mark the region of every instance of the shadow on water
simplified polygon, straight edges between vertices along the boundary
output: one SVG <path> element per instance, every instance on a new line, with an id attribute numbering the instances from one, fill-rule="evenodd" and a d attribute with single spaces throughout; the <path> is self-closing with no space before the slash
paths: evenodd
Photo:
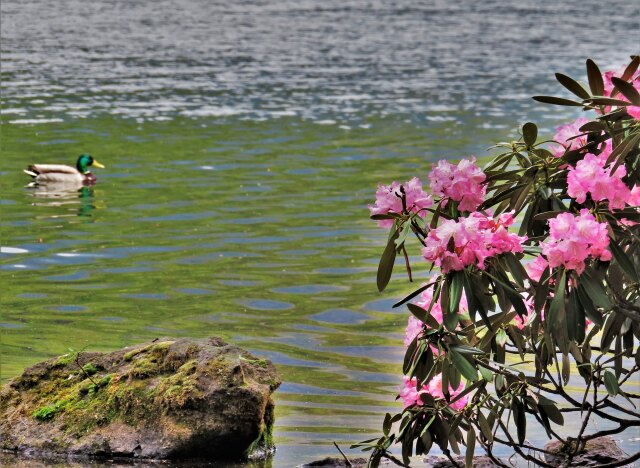
<path id="1" fill-rule="evenodd" d="M 228 461 L 220 461 L 212 462 L 204 460 L 174 461 L 151 461 L 124 459 L 95 460 L 78 457 L 49 457 L 32 455 L 26 456 L 19 456 L 9 452 L 0 452 L 0 467 L 5 468 L 64 468 L 104 467 L 125 468 L 129 467 L 140 468 L 161 468 L 165 467 L 176 468 L 211 468 L 215 467 L 224 468 L 272 468 L 273 462 L 271 455 L 265 458 L 240 462 Z"/>

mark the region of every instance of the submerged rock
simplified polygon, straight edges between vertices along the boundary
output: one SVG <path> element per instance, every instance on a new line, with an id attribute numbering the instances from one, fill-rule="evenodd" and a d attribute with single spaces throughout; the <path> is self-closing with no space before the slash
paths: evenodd
<path id="1" fill-rule="evenodd" d="M 310 468 L 315 467 L 336 468 L 343 467 L 360 468 L 366 468 L 369 459 L 360 457 L 358 458 L 349 458 L 347 463 L 346 458 L 338 457 L 327 457 L 323 459 L 310 462 L 299 466 L 299 468 Z"/>
<path id="2" fill-rule="evenodd" d="M 273 364 L 267 360 L 258 359 L 240 348 L 216 338 L 197 340 L 164 338 L 110 353 L 89 353 L 71 354 L 37 364 L 0 389 L 0 449 L 31 453 L 157 459 L 198 458 L 244 458 L 273 450 L 271 435 L 274 407 L 271 394 L 281 384 Z"/>
<path id="3" fill-rule="evenodd" d="M 424 461 L 433 468 L 454 468 L 457 466 L 465 466 L 465 458 L 461 456 L 454 456 L 455 464 L 451 463 L 451 461 L 443 456 L 430 456 L 424 459 Z M 487 456 L 474 456 L 472 466 L 475 468 L 490 468 L 499 467 L 500 465 L 495 463 Z M 503 463 L 503 460 L 497 459 L 502 463 Z"/>
<path id="4" fill-rule="evenodd" d="M 611 437 L 599 437 L 587 442 L 583 450 L 576 455 L 569 466 L 583 466 L 587 467 L 592 466 L 594 467 L 622 460 L 627 457 Z M 566 458 L 566 451 L 572 447 L 566 447 L 559 441 L 553 441 L 546 444 L 544 448 L 549 452 L 554 453 L 545 453 L 545 459 L 547 463 L 553 464 L 559 466 L 565 462 Z"/>

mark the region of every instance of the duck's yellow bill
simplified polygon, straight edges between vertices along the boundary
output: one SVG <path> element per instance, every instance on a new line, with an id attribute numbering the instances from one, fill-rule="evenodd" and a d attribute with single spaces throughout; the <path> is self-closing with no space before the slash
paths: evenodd
<path id="1" fill-rule="evenodd" d="M 92 165 L 99 168 L 104 168 L 106 167 L 94 159 Z"/>

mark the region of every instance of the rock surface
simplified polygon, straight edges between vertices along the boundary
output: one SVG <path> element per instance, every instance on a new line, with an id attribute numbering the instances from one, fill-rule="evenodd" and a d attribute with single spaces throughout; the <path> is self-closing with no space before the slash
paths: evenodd
<path id="1" fill-rule="evenodd" d="M 0 449 L 31 453 L 157 459 L 196 458 L 242 458 L 257 453 L 265 453 L 273 448 L 271 437 L 274 406 L 270 395 L 281 383 L 271 362 L 256 358 L 247 352 L 218 338 L 198 340 L 164 338 L 110 353 L 89 353 L 71 354 L 37 364 L 0 389 Z"/>
<path id="2" fill-rule="evenodd" d="M 613 439 L 609 437 L 600 437 L 595 439 L 588 441 L 583 451 L 574 457 L 570 466 L 583 466 L 587 467 L 591 466 L 595 467 L 604 464 L 610 463 L 624 459 L 626 456 Z M 558 441 L 551 441 L 544 446 L 545 450 L 556 453 L 556 455 L 545 453 L 545 459 L 547 463 L 553 464 L 559 466 L 564 462 L 565 456 L 562 443 Z"/>

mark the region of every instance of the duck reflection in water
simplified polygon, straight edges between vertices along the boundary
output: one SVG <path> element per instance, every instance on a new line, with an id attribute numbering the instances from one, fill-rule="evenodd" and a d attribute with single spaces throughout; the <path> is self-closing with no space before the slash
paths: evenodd
<path id="1" fill-rule="evenodd" d="M 27 187 L 31 196 L 37 200 L 32 202 L 33 206 L 55 207 L 69 207 L 63 212 L 57 211 L 53 214 L 38 217 L 54 218 L 71 217 L 77 217 L 90 218 L 96 207 L 94 203 L 94 191 L 93 186 L 88 186 L 80 182 L 50 183 L 35 183 L 31 182 Z"/>

